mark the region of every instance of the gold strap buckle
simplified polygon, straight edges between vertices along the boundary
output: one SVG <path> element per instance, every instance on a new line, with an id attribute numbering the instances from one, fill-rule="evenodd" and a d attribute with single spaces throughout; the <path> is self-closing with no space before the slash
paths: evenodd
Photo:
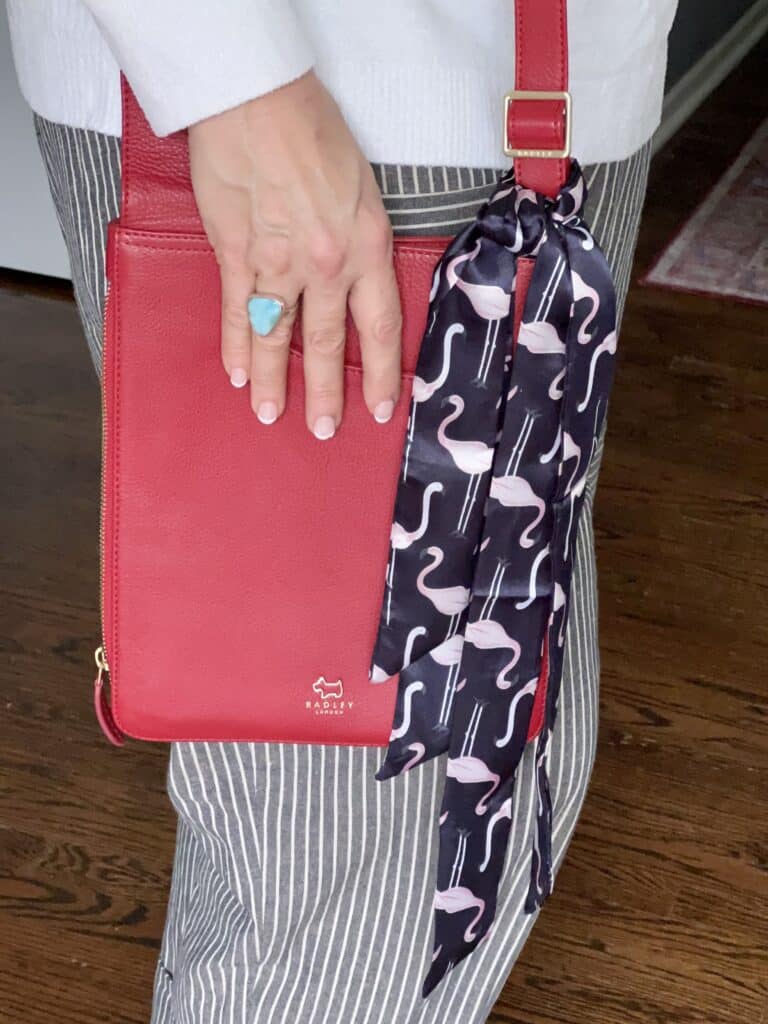
<path id="1" fill-rule="evenodd" d="M 571 94 L 566 91 L 548 91 L 512 90 L 504 96 L 504 129 L 503 133 L 505 154 L 510 157 L 521 157 L 563 159 L 570 156 L 571 140 Z M 562 100 L 564 104 L 564 118 L 565 122 L 564 139 L 564 149 L 537 149 L 513 147 L 509 137 L 509 114 L 511 104 L 517 100 Z"/>

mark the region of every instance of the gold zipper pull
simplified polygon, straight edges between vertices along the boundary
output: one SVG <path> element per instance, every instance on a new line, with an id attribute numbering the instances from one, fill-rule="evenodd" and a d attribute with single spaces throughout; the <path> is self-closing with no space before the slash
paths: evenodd
<path id="1" fill-rule="evenodd" d="M 104 647 L 100 645 L 95 651 L 95 660 L 98 671 L 97 682 L 101 683 L 104 672 L 109 673 L 109 666 L 105 654 Z"/>

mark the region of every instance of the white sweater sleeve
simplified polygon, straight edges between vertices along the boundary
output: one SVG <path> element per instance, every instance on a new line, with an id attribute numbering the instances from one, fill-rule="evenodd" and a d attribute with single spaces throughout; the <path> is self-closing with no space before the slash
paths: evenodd
<path id="1" fill-rule="evenodd" d="M 155 134 L 162 136 L 275 89 L 299 77 L 313 65 L 313 54 L 289 0 L 216 0 L 210 3 L 186 0 L 84 0 L 134 90 Z"/>

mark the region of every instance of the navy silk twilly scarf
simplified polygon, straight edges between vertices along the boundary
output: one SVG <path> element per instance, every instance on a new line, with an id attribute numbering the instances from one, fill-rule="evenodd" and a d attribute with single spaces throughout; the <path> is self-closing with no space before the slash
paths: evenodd
<path id="1" fill-rule="evenodd" d="M 447 751 L 447 772 L 440 816 L 433 959 L 422 989 L 424 997 L 487 936 L 495 916 L 498 889 L 511 829 L 514 779 L 526 744 L 537 687 L 546 684 L 544 723 L 535 745 L 537 816 L 526 911 L 533 912 L 552 890 L 551 803 L 547 774 L 548 746 L 557 710 L 576 536 L 588 469 L 605 417 L 616 348 L 616 300 L 611 275 L 603 255 L 579 215 L 586 198 L 585 178 L 574 160 L 568 180 L 554 200 L 516 184 L 510 170 L 473 222 L 452 241 L 435 269 L 426 331 L 418 360 L 392 526 L 386 585 L 370 677 L 376 683 L 400 672 L 392 733 L 376 780 L 390 778 Z M 512 338 L 516 277 L 520 257 L 535 258 L 517 339 Z"/>

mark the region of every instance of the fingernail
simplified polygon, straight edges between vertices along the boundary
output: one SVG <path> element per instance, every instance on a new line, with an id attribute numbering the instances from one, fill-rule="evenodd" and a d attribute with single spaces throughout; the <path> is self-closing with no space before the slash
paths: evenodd
<path id="1" fill-rule="evenodd" d="M 247 383 L 248 375 L 245 369 L 239 367 L 234 369 L 233 369 L 230 375 L 230 380 L 232 385 L 237 388 L 241 388 Z"/>
<path id="2" fill-rule="evenodd" d="M 314 436 L 320 440 L 324 440 L 332 438 L 336 430 L 335 422 L 332 416 L 328 415 L 323 415 L 318 418 L 314 425 Z"/>
<path id="3" fill-rule="evenodd" d="M 394 402 L 391 400 L 386 400 L 379 403 L 374 410 L 374 417 L 377 422 L 381 424 L 387 423 L 392 417 L 394 409 Z"/>
<path id="4" fill-rule="evenodd" d="M 264 401 L 259 404 L 257 411 L 257 417 L 262 424 L 269 425 L 275 422 L 278 417 L 278 409 L 276 403 L 269 401 Z"/>

